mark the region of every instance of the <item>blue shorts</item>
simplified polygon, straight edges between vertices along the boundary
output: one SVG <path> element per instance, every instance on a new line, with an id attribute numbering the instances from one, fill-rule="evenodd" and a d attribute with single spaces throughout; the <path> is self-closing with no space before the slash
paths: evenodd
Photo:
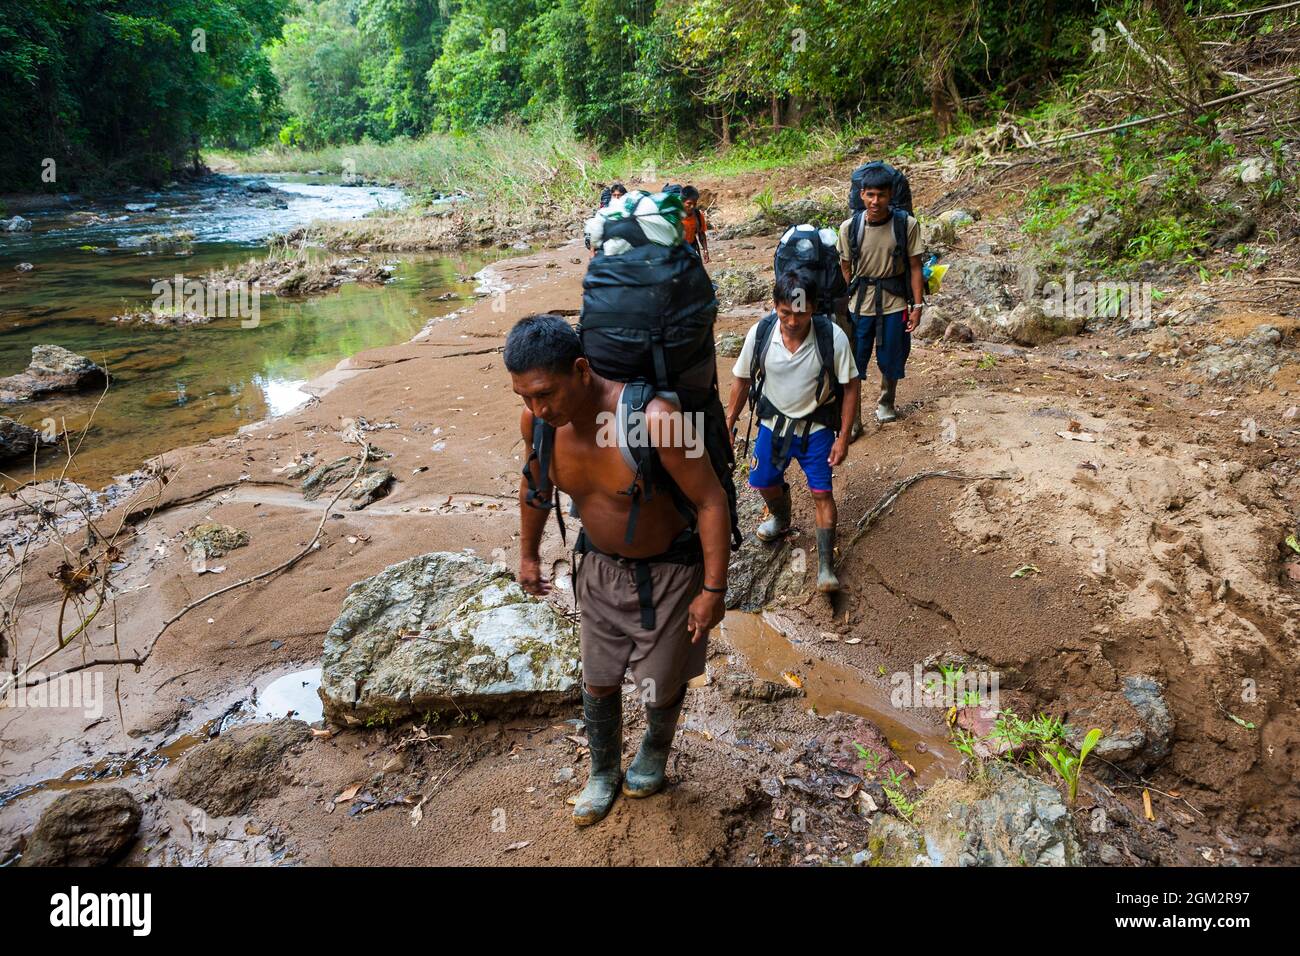
<path id="1" fill-rule="evenodd" d="M 905 328 L 905 313 L 901 311 L 877 316 L 870 314 L 852 314 L 855 357 L 860 374 L 865 378 L 874 346 L 878 366 L 885 379 L 900 380 L 904 378 L 905 363 L 910 353 L 911 335 Z"/>
<path id="2" fill-rule="evenodd" d="M 751 457 L 749 481 L 750 487 L 761 488 L 780 487 L 784 482 L 784 473 L 791 461 L 797 461 L 804 473 L 810 490 L 816 492 L 832 492 L 832 470 L 828 460 L 836 436 L 830 428 L 820 429 L 801 438 L 794 438 L 791 445 L 791 456 L 780 469 L 772 463 L 773 433 L 767 426 L 760 424 Z"/>

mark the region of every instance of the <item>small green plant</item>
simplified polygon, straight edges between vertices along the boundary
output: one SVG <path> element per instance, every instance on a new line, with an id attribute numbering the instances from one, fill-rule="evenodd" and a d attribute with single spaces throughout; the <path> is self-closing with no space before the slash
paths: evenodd
<path id="1" fill-rule="evenodd" d="M 1041 755 L 1066 783 L 1068 787 L 1068 798 L 1071 805 L 1076 802 L 1078 782 L 1086 758 L 1102 737 L 1102 730 L 1095 728 L 1088 732 L 1076 757 L 1063 740 L 1053 740 L 1053 749 L 1040 751 Z"/>
<path id="2" fill-rule="evenodd" d="M 775 202 L 775 195 L 772 186 L 770 184 L 754 196 L 752 201 L 757 205 L 761 213 L 766 216 L 771 214 L 774 208 Z"/>
<path id="3" fill-rule="evenodd" d="M 953 728 L 953 747 L 964 756 L 973 760 L 978 759 L 975 747 L 979 739 L 971 732 L 960 728 Z"/>
<path id="4" fill-rule="evenodd" d="M 997 357 L 990 353 L 981 357 L 977 362 L 976 367 L 981 370 L 990 370 L 996 368 L 998 363 Z"/>
<path id="5" fill-rule="evenodd" d="M 885 786 L 883 790 L 891 805 L 903 818 L 910 822 L 915 811 L 915 805 L 906 799 L 905 795 L 900 791 L 891 787 Z"/>
<path id="6" fill-rule="evenodd" d="M 865 768 L 868 773 L 874 773 L 878 768 L 882 760 L 882 756 L 878 753 L 870 749 L 855 741 L 854 745 L 858 752 L 859 756 L 864 762 L 866 766 Z"/>

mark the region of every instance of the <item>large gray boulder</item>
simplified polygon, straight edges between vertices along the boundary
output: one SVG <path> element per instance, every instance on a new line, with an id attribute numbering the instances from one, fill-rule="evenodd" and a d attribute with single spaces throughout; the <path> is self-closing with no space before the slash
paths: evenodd
<path id="1" fill-rule="evenodd" d="M 325 636 L 321 693 L 327 719 L 350 725 L 444 712 L 485 715 L 542 711 L 576 699 L 581 685 L 577 625 L 547 602 L 531 599 L 504 569 L 463 553 L 436 552 L 410 558 L 350 587 L 341 612 Z"/>
<path id="2" fill-rule="evenodd" d="M 1076 824 L 1058 789 L 1001 763 L 991 762 L 986 765 L 987 780 L 979 786 L 948 779 L 934 786 L 917 806 L 915 826 L 907 826 L 885 813 L 874 815 L 868 841 L 870 865 L 901 866 L 1025 866 L 1048 867 L 1073 866 L 1082 864 L 1081 847 Z"/>
<path id="3" fill-rule="evenodd" d="M 56 345 L 38 345 L 33 347 L 31 361 L 26 371 L 0 379 L 0 402 L 16 402 L 29 401 L 49 393 L 103 387 L 107 381 L 107 371 L 89 359 Z"/>

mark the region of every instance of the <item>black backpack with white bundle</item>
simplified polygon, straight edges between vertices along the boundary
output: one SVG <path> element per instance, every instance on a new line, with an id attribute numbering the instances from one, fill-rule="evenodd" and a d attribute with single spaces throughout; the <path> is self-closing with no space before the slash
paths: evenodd
<path id="1" fill-rule="evenodd" d="M 605 238 L 625 238 L 633 247 L 618 255 L 597 254 L 590 262 L 583 283 L 583 299 L 578 328 L 584 354 L 595 373 L 627 385 L 621 394 L 618 415 L 620 449 L 635 477 L 626 492 L 633 500 L 624 542 L 633 542 L 641 503 L 660 491 L 669 491 L 679 512 L 694 526 L 694 507 L 667 474 L 648 441 L 644 413 L 649 401 L 658 395 L 686 414 L 701 413 L 703 447 L 729 501 L 733 548 L 741 543 L 733 477 L 734 452 L 718 390 L 714 327 L 718 307 L 714 289 L 698 255 L 684 245 L 663 246 L 647 240 L 635 219 L 613 221 L 606 226 Z M 542 486 L 533 487 L 530 469 L 525 465 L 529 502 L 541 507 L 552 507 L 556 493 L 549 481 L 550 458 L 554 443 L 554 428 L 535 418 L 531 458 L 537 459 Z"/>
<path id="2" fill-rule="evenodd" d="M 828 312 L 834 299 L 845 294 L 847 286 L 840 267 L 840 259 L 834 241 L 827 242 L 820 229 L 810 224 L 802 224 L 789 228 L 779 241 L 774 254 L 773 267 L 775 276 L 779 277 L 789 271 L 798 270 L 812 275 L 816 280 L 820 296 L 819 308 Z"/>

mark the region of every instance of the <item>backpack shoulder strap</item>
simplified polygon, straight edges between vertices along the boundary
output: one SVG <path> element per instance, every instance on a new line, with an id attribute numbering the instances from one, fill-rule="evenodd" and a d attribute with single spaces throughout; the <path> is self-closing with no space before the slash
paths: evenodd
<path id="1" fill-rule="evenodd" d="M 529 506 L 543 510 L 554 510 L 562 542 L 567 544 L 566 529 L 561 508 L 557 507 L 559 496 L 558 489 L 551 483 L 550 470 L 555 444 L 555 428 L 535 415 L 533 421 L 530 454 L 522 469 L 528 488 L 525 500 Z M 535 481 L 530 465 L 536 460 L 538 468 L 538 476 Z"/>
<path id="2" fill-rule="evenodd" d="M 813 331 L 822 367 L 817 392 L 819 397 L 822 393 L 823 381 L 829 381 L 832 396 L 838 400 L 843 393 L 843 385 L 839 382 L 836 368 L 834 342 L 834 324 L 828 315 L 816 314 L 813 318 Z"/>
<path id="3" fill-rule="evenodd" d="M 904 298 L 909 305 L 914 304 L 910 278 L 911 262 L 908 253 L 908 221 L 910 217 L 905 209 L 898 208 L 893 210 L 893 228 L 895 243 L 895 250 L 894 254 L 902 263 L 902 274 L 904 289 Z"/>
<path id="4" fill-rule="evenodd" d="M 751 389 L 755 388 L 761 377 L 765 376 L 765 365 L 766 357 L 777 322 L 776 312 L 772 312 L 763 317 L 757 325 L 755 336 L 750 372 Z"/>
<path id="5" fill-rule="evenodd" d="M 624 385 L 619 396 L 616 421 L 620 452 L 627 465 L 639 478 L 653 454 L 653 448 L 649 445 L 644 416 L 650 402 L 656 394 L 655 389 L 648 382 L 637 380 Z M 639 434 L 632 434 L 635 428 L 640 428 Z"/>
<path id="6" fill-rule="evenodd" d="M 865 210 L 854 213 L 849 229 L 850 270 L 856 269 L 861 251 L 861 235 L 865 218 Z"/>

